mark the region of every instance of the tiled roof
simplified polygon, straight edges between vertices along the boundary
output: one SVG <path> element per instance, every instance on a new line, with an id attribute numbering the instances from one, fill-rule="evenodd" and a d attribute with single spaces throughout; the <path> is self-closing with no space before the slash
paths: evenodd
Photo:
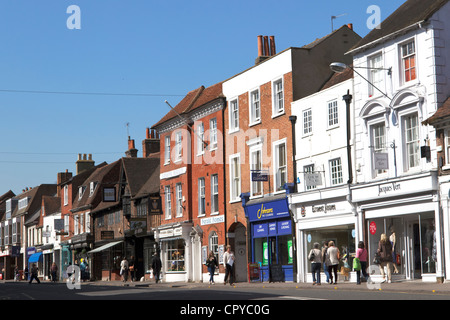
<path id="1" fill-rule="evenodd" d="M 439 121 L 439 120 L 450 119 L 450 97 L 448 97 L 441 107 L 439 107 L 437 111 L 430 117 L 424 121 L 423 120 L 423 124 L 427 124 L 432 125 Z"/>
<path id="2" fill-rule="evenodd" d="M 222 88 L 222 82 L 221 82 L 206 88 L 202 86 L 190 92 L 173 108 L 175 110 L 170 110 L 162 119 L 152 126 L 152 129 L 154 129 L 158 126 L 176 117 L 178 117 L 177 113 L 180 115 L 186 114 L 216 99 L 223 97 Z"/>
<path id="3" fill-rule="evenodd" d="M 320 90 L 321 91 L 329 88 L 337 84 L 347 80 L 353 78 L 353 71 L 351 68 L 347 68 L 344 72 L 340 73 L 334 73 L 330 78 L 322 87 Z"/>
<path id="4" fill-rule="evenodd" d="M 362 47 L 382 38 L 409 27 L 422 21 L 427 21 L 438 10 L 450 0 L 409 0 L 404 3 L 394 12 L 387 18 L 381 22 L 380 28 L 375 28 L 353 47 L 350 51 Z"/>

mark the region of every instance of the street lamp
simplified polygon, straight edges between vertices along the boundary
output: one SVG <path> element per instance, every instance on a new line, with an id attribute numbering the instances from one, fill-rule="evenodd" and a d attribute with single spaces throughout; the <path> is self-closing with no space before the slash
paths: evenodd
<path id="1" fill-rule="evenodd" d="M 334 62 L 330 64 L 330 68 L 333 72 L 340 73 L 344 72 L 347 68 L 351 69 L 367 82 L 381 93 L 387 98 L 391 101 L 391 98 L 372 83 L 358 72 L 354 69 L 356 68 L 360 68 L 374 70 L 384 70 L 388 71 L 388 75 L 392 75 L 392 67 L 390 68 L 382 68 L 362 67 L 353 67 L 340 62 Z"/>

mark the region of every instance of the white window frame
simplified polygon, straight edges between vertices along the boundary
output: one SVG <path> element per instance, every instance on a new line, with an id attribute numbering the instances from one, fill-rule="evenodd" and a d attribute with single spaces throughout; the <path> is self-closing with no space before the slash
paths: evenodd
<path id="1" fill-rule="evenodd" d="M 197 126 L 197 133 L 196 138 L 197 136 L 197 156 L 200 156 L 204 154 L 205 147 L 204 140 L 204 135 L 205 131 L 204 129 L 204 125 L 201 121 Z"/>
<path id="2" fill-rule="evenodd" d="M 90 212 L 85 212 L 85 231 L 86 233 L 90 233 L 91 232 L 90 227 Z"/>
<path id="3" fill-rule="evenodd" d="M 229 133 L 231 133 L 239 131 L 239 105 L 238 98 L 234 98 L 236 99 L 232 99 L 229 103 L 230 106 L 229 111 Z"/>
<path id="4" fill-rule="evenodd" d="M 334 128 L 339 127 L 339 104 L 337 100 L 334 100 L 327 102 L 327 128 L 330 129 Z"/>
<path id="5" fill-rule="evenodd" d="M 241 193 L 241 166 L 240 153 L 238 153 L 229 156 L 230 184 L 230 202 L 234 202 L 241 201 L 240 195 Z M 238 174 L 236 177 L 236 173 Z"/>
<path id="6" fill-rule="evenodd" d="M 183 206 L 182 204 L 183 200 L 182 189 L 182 185 L 181 183 L 177 183 L 176 186 L 176 217 L 179 218 L 183 216 Z"/>
<path id="7" fill-rule="evenodd" d="M 417 170 L 421 165 L 420 142 L 420 126 L 418 114 L 417 112 L 412 112 L 414 113 L 409 113 L 402 116 L 403 131 L 402 129 L 404 156 L 404 171 L 406 172 L 412 170 Z M 408 121 L 411 117 L 415 117 L 416 121 L 416 126 L 417 136 L 413 139 L 409 140 L 407 131 L 413 129 L 409 127 L 409 121 Z M 412 166 L 410 164 L 410 156 L 416 157 L 416 165 Z M 413 154 L 410 153 L 410 146 L 413 146 L 416 145 L 416 152 Z"/>
<path id="8" fill-rule="evenodd" d="M 211 177 L 211 214 L 218 214 L 219 212 L 219 183 L 218 174 L 212 174 Z M 217 210 L 214 210 L 214 209 L 217 205 Z"/>
<path id="9" fill-rule="evenodd" d="M 383 57 L 384 57 L 382 52 L 379 52 L 369 57 L 368 58 L 368 78 L 371 84 L 368 84 L 368 93 L 369 97 L 376 95 L 379 91 L 374 87 L 380 88 L 378 89 L 383 90 L 384 82 L 385 82 L 384 75 L 385 70 L 378 69 L 383 67 Z"/>
<path id="10" fill-rule="evenodd" d="M 285 114 L 284 88 L 284 80 L 282 76 L 281 78 L 277 79 L 272 82 L 272 91 L 273 103 L 272 114 L 272 118 Z M 280 92 L 278 85 L 281 84 L 281 90 Z"/>
<path id="11" fill-rule="evenodd" d="M 217 122 L 217 118 L 214 118 L 210 119 L 210 130 L 209 128 L 210 141 L 209 150 L 213 150 L 217 149 L 218 145 L 218 137 Z"/>
<path id="12" fill-rule="evenodd" d="M 284 167 L 285 183 L 289 182 L 288 181 L 287 158 L 287 140 L 286 138 L 273 142 L 272 157 L 273 163 L 274 189 L 274 193 L 278 193 L 285 192 L 285 189 L 283 188 L 284 184 L 283 185 L 279 185 L 279 173 L 280 167 L 279 154 L 280 146 L 284 145 L 284 165 L 281 167 Z"/>
<path id="13" fill-rule="evenodd" d="M 164 152 L 164 165 L 165 165 L 169 164 L 171 160 L 170 158 L 171 154 L 170 154 L 171 152 L 170 147 L 171 149 L 170 142 L 171 144 L 171 139 L 170 135 L 166 135 L 164 139 L 165 143 Z"/>
<path id="14" fill-rule="evenodd" d="M 68 234 L 69 233 L 69 229 L 70 217 L 68 214 L 64 216 L 64 232 Z"/>
<path id="15" fill-rule="evenodd" d="M 249 100 L 250 104 L 249 111 L 249 118 L 250 116 L 249 126 L 255 125 L 261 123 L 261 108 L 260 93 L 260 89 L 258 88 L 249 92 Z"/>
<path id="16" fill-rule="evenodd" d="M 171 219 L 172 214 L 171 199 L 171 189 L 168 185 L 164 187 L 165 195 L 165 218 L 166 220 Z"/>
<path id="17" fill-rule="evenodd" d="M 330 183 L 332 187 L 338 185 L 343 184 L 344 180 L 343 177 L 342 162 L 340 156 L 339 158 L 336 158 L 329 160 Z"/>
<path id="18" fill-rule="evenodd" d="M 313 129 L 313 121 L 312 110 L 313 109 L 309 108 L 302 111 L 302 136 L 307 136 L 312 135 Z"/>
<path id="19" fill-rule="evenodd" d="M 65 185 L 64 188 L 63 192 L 64 202 L 64 206 L 67 206 L 69 203 L 68 187 L 68 186 L 69 185 Z"/>
<path id="20" fill-rule="evenodd" d="M 74 235 L 78 235 L 79 233 L 79 217 L 78 215 L 74 215 Z"/>
<path id="21" fill-rule="evenodd" d="M 418 75 L 417 71 L 418 69 L 417 64 L 418 60 L 417 57 L 417 53 L 416 42 L 414 38 L 412 38 L 405 41 L 399 45 L 400 70 L 400 77 L 401 85 L 409 84 L 412 83 L 418 79 Z M 412 59 L 410 58 L 414 56 L 414 60 L 415 64 L 414 66 L 415 72 L 415 78 L 407 81 L 406 79 L 405 60 L 408 59 Z M 412 53 L 408 53 L 404 56 L 403 48 L 409 44 L 411 44 L 412 42 L 414 50 Z M 408 69 L 411 70 L 412 68 Z"/>
<path id="22" fill-rule="evenodd" d="M 251 180 L 252 169 L 253 170 L 261 170 L 263 169 L 262 164 L 262 144 L 258 144 L 258 145 L 250 147 L 249 153 L 250 163 L 250 180 Z M 261 197 L 264 195 L 263 186 L 263 182 L 261 181 L 250 181 L 250 194 L 250 198 L 254 198 Z M 258 163 L 254 164 L 254 158 L 253 154 L 259 152 L 259 163 L 260 165 L 258 169 Z M 254 189 L 259 189 L 260 193 L 255 193 L 256 190 Z M 259 188 L 258 187 L 259 184 Z"/>
<path id="23" fill-rule="evenodd" d="M 205 182 L 205 178 L 203 177 L 198 179 L 198 215 L 199 217 L 207 215 L 206 214 L 206 198 L 205 189 L 206 191 Z M 202 202 L 203 204 L 203 213 L 202 210 Z"/>
<path id="24" fill-rule="evenodd" d="M 182 137 L 182 133 L 183 132 L 179 131 L 175 133 L 175 158 L 174 162 L 176 162 L 181 161 L 182 157 L 182 141 L 183 141 Z"/>

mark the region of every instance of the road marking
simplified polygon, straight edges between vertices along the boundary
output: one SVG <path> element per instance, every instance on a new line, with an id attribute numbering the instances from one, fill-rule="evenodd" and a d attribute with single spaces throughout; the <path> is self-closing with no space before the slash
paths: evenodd
<path id="1" fill-rule="evenodd" d="M 141 293 L 144 291 L 140 289 L 126 289 L 124 290 L 110 290 L 100 291 L 88 292 L 84 292 L 76 293 L 77 295 L 88 296 L 112 296 L 116 295 L 135 294 Z"/>
<path id="2" fill-rule="evenodd" d="M 25 293 L 20 293 L 29 299 L 32 300 L 36 300 L 34 298 L 29 295 Z"/>

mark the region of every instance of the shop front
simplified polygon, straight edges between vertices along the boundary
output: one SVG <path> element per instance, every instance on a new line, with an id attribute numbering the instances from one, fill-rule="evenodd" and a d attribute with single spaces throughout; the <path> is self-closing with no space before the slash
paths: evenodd
<path id="1" fill-rule="evenodd" d="M 159 244 L 162 267 L 161 273 L 163 282 L 175 282 L 180 281 L 185 282 L 192 281 L 193 277 L 191 263 L 191 239 L 190 235 L 192 230 L 193 224 L 188 222 L 180 222 L 182 223 L 177 223 L 159 226 L 159 227 L 155 229 L 155 239 Z"/>
<path id="2" fill-rule="evenodd" d="M 251 230 L 250 241 L 251 265 L 258 264 L 260 272 L 259 279 L 264 282 L 289 281 L 294 281 L 294 252 L 293 233 L 294 229 L 287 201 L 286 194 L 282 195 L 258 199 L 243 201 L 243 205 L 249 224 L 249 230 Z"/>
<path id="3" fill-rule="evenodd" d="M 439 202 L 439 193 L 436 172 L 427 173 L 393 180 L 388 182 L 373 183 L 352 187 L 352 196 L 354 201 L 358 203 L 358 210 L 364 220 L 364 231 L 369 257 L 369 271 L 373 274 L 371 279 L 381 281 L 381 274 L 378 266 L 372 263 L 382 234 L 386 235 L 393 247 L 393 281 L 400 280 L 415 280 L 420 279 L 425 282 L 431 282 L 442 281 L 444 277 L 443 260 L 443 235 L 441 231 L 442 220 Z"/>
<path id="4" fill-rule="evenodd" d="M 359 221 L 353 206 L 348 200 L 349 190 L 347 186 L 336 187 L 311 191 L 289 195 L 289 200 L 296 219 L 297 233 L 297 240 L 298 282 L 303 282 L 312 283 L 311 262 L 306 258 L 316 242 L 322 248 L 324 243 L 334 242 L 335 246 L 339 249 L 341 258 L 338 268 L 338 282 L 347 281 L 356 282 L 356 275 L 352 272 L 350 267 L 356 252 L 357 244 L 360 238 L 358 229 Z M 322 266 L 321 273 L 321 282 L 326 283 L 326 277 Z"/>

